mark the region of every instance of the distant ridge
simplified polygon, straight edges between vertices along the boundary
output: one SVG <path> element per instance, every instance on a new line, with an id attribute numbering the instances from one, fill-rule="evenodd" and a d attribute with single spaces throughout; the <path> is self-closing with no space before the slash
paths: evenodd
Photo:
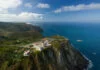
<path id="1" fill-rule="evenodd" d="M 14 22 L 15 23 L 11 22 L 0 22 L 0 41 L 1 39 L 0 43 L 2 40 L 5 45 L 4 41 L 5 43 L 6 41 L 9 42 L 7 41 L 11 42 L 9 41 L 13 42 L 17 40 L 21 41 L 25 40 L 23 41 L 32 41 L 38 38 L 41 38 L 42 36 L 41 32 L 43 31 L 40 27 L 31 25 L 31 24 L 22 23 L 18 23 Z"/>

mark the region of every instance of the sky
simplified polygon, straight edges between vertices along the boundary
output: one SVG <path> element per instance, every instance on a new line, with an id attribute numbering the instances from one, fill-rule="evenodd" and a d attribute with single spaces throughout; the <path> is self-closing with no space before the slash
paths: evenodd
<path id="1" fill-rule="evenodd" d="M 54 22 L 100 22 L 100 0 L 0 0 L 0 21 L 13 22 L 25 22 L 40 21 L 38 22 L 42 21 L 47 22 L 47 21 Z"/>

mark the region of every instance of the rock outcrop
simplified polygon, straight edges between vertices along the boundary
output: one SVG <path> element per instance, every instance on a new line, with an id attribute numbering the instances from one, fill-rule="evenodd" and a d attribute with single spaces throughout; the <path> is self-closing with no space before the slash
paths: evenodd
<path id="1" fill-rule="evenodd" d="M 63 39 L 65 38 L 58 36 L 60 37 L 57 37 L 51 42 L 52 46 L 48 47 L 47 48 L 42 50 L 43 51 L 36 51 L 32 53 L 31 53 L 29 57 L 24 57 L 24 58 L 20 63 L 16 64 L 17 66 L 16 65 L 14 70 L 18 69 L 25 70 L 85 70 L 87 67 L 89 63 L 88 60 L 85 59 L 80 52 L 73 47 L 72 46 L 70 42 L 68 41 L 70 40 Z"/>
<path id="2" fill-rule="evenodd" d="M 0 70 L 85 70 L 87 67 L 89 63 L 89 61 L 83 57 L 81 53 L 72 46 L 69 40 L 63 37 L 59 36 L 57 36 L 49 37 L 50 41 L 50 45 L 46 47 L 40 51 L 39 51 L 35 49 L 30 48 L 20 47 L 19 46 L 23 44 L 25 45 L 36 41 L 40 41 L 43 37 L 41 33 L 42 31 L 43 30 L 39 27 L 30 25 L 31 24 L 24 24 L 26 23 L 21 24 L 9 23 L 0 22 Z M 27 57 L 23 56 L 23 52 L 28 49 L 30 50 L 30 53 Z"/>

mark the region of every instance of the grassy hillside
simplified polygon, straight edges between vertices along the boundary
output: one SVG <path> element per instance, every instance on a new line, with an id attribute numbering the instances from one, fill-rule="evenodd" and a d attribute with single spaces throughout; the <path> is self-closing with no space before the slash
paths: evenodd
<path id="1" fill-rule="evenodd" d="M 4 22 L 0 22 L 0 45 L 10 45 L 15 44 L 13 45 L 18 44 L 26 44 L 34 41 L 42 37 L 42 36 L 41 34 L 42 30 L 40 27 L 31 25 L 32 24 L 20 23 L 12 23 L 8 22 L 10 23 Z"/>
<path id="2" fill-rule="evenodd" d="M 20 23 L 16 23 L 0 22 L 0 70 L 15 70 L 13 65 L 17 66 L 16 65 L 16 64 L 19 65 L 20 65 L 19 62 L 24 59 L 23 57 L 23 53 L 24 49 L 19 46 L 23 45 L 33 42 L 42 38 L 42 33 L 41 35 L 42 29 L 40 27 L 31 25 L 30 24 Z M 20 69 L 15 69 L 18 70 Z M 18 50 L 20 51 L 17 51 Z"/>
<path id="3" fill-rule="evenodd" d="M 2 32 L 3 31 L 12 32 L 16 32 L 29 31 L 41 31 L 41 28 L 37 26 L 32 26 L 31 24 L 21 23 L 16 23 L 4 22 L 0 22 L 0 31 Z"/>
<path id="4" fill-rule="evenodd" d="M 2 47 L 0 50 L 0 70 L 88 70 L 84 68 L 87 68 L 88 62 L 88 60 L 87 60 L 81 55 L 79 51 L 78 51 L 73 47 L 72 46 L 70 42 L 68 41 L 70 40 L 68 40 L 63 37 L 58 36 L 54 36 L 49 38 L 52 39 L 50 38 L 55 39 L 51 42 L 51 46 L 50 46 L 47 48 L 46 48 L 41 51 L 36 51 L 36 50 L 32 48 L 28 48 L 31 52 L 29 56 L 26 56 L 28 57 L 23 56 L 23 52 L 24 52 L 26 48 L 18 47 L 12 48 L 14 47 Z"/>
<path id="5" fill-rule="evenodd" d="M 84 70 L 84 68 L 87 68 L 88 62 L 76 49 L 74 49 L 68 39 L 65 38 L 60 36 L 55 36 L 49 37 L 51 40 L 51 46 L 49 46 L 41 51 L 38 51 L 33 48 L 21 47 L 22 46 L 29 43 L 39 40 L 39 42 L 42 38 L 42 34 L 41 36 L 42 29 L 40 27 L 29 25 L 31 24 L 19 23 L 8 23 L 0 22 L 0 70 Z M 23 56 L 23 54 L 26 50 L 30 50 L 30 53 L 28 57 Z"/>

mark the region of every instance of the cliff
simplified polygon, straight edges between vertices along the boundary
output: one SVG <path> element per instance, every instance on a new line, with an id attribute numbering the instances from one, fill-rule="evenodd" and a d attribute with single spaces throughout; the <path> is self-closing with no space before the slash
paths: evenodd
<path id="1" fill-rule="evenodd" d="M 53 39 L 51 43 L 52 45 L 48 47 L 47 47 L 44 49 L 40 51 L 33 50 L 31 49 L 32 50 L 31 54 L 27 57 L 23 57 L 21 61 L 17 62 L 12 65 L 8 66 L 9 67 L 5 69 L 10 70 L 83 70 L 87 68 L 88 64 L 88 60 L 87 60 L 82 56 L 80 52 L 73 47 L 72 46 L 69 40 L 64 38 L 60 36 L 55 36 L 49 39 Z"/>
<path id="2" fill-rule="evenodd" d="M 33 48 L 31 48 L 35 46 L 30 45 L 32 46 L 30 47 L 21 47 L 24 43 L 24 45 L 29 44 L 33 42 L 33 43 L 38 41 L 42 43 L 41 39 L 43 38 L 41 34 L 42 30 L 40 27 L 29 25 L 31 24 L 26 24 L 24 23 L 20 24 L 12 23 L 8 23 L 0 22 L 0 54 L 0 70 L 82 70 L 86 69 L 89 63 L 89 61 L 84 58 L 81 53 L 72 46 L 69 40 L 63 37 L 59 36 L 54 36 L 46 38 L 44 39 L 48 39 L 50 44 L 51 45 L 42 47 L 40 51 Z M 26 51 L 24 50 L 28 50 L 31 52 L 27 55 L 29 56 L 23 56 L 23 53 Z"/>

